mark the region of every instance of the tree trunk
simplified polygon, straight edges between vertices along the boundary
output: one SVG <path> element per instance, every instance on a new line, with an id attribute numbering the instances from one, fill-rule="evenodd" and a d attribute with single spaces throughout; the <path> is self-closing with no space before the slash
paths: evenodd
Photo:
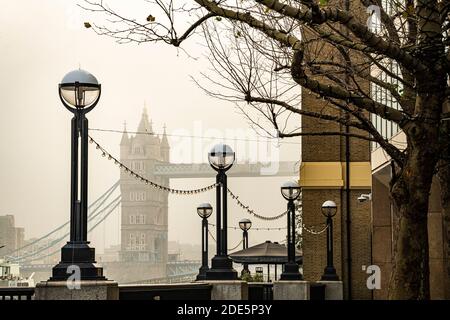
<path id="1" fill-rule="evenodd" d="M 395 234 L 393 268 L 390 280 L 388 293 L 389 299 L 401 300 L 412 299 L 430 299 L 429 282 L 428 228 L 427 223 L 429 195 L 436 162 L 436 155 L 439 148 L 437 136 L 438 130 L 430 125 L 418 122 L 405 129 L 409 130 L 408 143 L 408 151 L 406 163 L 398 174 L 393 177 L 391 193 L 398 215 L 398 223 Z"/>
<path id="2" fill-rule="evenodd" d="M 395 244 L 394 263 L 389 286 L 389 299 L 394 300 L 419 299 L 429 299 L 429 272 L 428 239 L 426 209 L 425 211 L 422 205 L 418 206 L 411 203 L 400 204 L 399 213 L 400 217 L 398 222 L 396 243 Z M 408 214 L 411 212 L 425 212 L 415 215 Z"/>

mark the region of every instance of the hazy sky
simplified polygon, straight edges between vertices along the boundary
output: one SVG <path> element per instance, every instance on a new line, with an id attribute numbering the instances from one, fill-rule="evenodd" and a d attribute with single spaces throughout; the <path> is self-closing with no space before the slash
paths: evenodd
<path id="1" fill-rule="evenodd" d="M 60 103 L 56 87 L 66 73 L 80 66 L 94 74 L 102 84 L 102 96 L 98 105 L 88 116 L 91 128 L 122 129 L 126 119 L 129 130 L 135 130 L 146 101 L 155 132 L 161 132 L 165 122 L 168 133 L 177 134 L 211 136 L 224 136 L 237 135 L 241 138 L 255 139 L 246 121 L 232 104 L 207 97 L 193 82 L 189 76 L 196 77 L 209 66 L 204 59 L 195 60 L 169 46 L 152 44 L 132 45 L 118 45 L 112 39 L 100 37 L 81 26 L 88 18 L 76 5 L 76 1 L 41 0 L 14 1 L 0 0 L 0 89 L 1 105 L 0 128 L 0 215 L 15 214 L 17 226 L 25 227 L 26 238 L 40 236 L 69 219 L 70 153 L 70 114 Z M 279 185 L 289 178 L 274 177 L 256 179 L 240 178 L 230 179 L 229 187 L 253 208 L 264 215 L 274 215 L 283 211 L 287 205 L 279 193 Z M 169 239 L 186 243 L 200 243 L 200 220 L 195 212 L 196 204 L 210 201 L 214 206 L 214 192 L 190 197 L 171 195 L 169 199 Z M 90 146 L 89 196 L 91 201 L 104 192 L 119 176 L 118 168 L 101 156 Z M 100 253 L 104 247 L 118 242 L 118 216 L 116 212 L 88 237 Z M 173 162 L 206 161 L 206 155 L 212 140 L 192 140 L 192 152 L 180 152 L 180 138 L 171 138 Z M 119 154 L 120 134 L 91 132 L 92 136 L 115 155 Z M 280 151 L 281 160 L 297 161 L 300 157 L 299 139 L 291 139 L 295 144 L 283 144 Z M 214 179 L 179 179 L 171 181 L 171 187 L 191 188 L 212 184 Z M 254 232 L 250 233 L 250 244 L 270 239 L 276 241 L 284 239 L 284 232 Z M 235 225 L 243 217 L 250 217 L 230 201 L 229 225 Z M 128 10 L 146 16 L 147 5 L 142 1 L 133 1 Z M 269 223 L 252 218 L 255 227 L 285 226 L 285 219 Z M 187 48 L 190 55 L 201 58 L 204 49 L 193 41 Z M 237 243 L 241 236 L 240 231 L 229 231 L 229 248 Z M 250 142 L 235 146 L 238 158 L 247 153 Z"/>

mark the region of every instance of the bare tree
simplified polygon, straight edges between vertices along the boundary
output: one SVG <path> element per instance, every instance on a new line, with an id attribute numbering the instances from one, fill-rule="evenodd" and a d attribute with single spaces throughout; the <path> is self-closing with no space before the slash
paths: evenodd
<path id="1" fill-rule="evenodd" d="M 279 138 L 307 135 L 341 135 L 378 142 L 395 163 L 390 193 L 399 216 L 394 264 L 389 290 L 390 299 L 429 299 L 429 269 L 427 219 L 429 196 L 433 176 L 437 173 L 443 187 L 442 198 L 448 222 L 450 218 L 450 124 L 448 112 L 450 90 L 448 80 L 450 72 L 450 3 L 446 0 L 360 0 L 354 1 L 320 0 L 187 0 L 178 5 L 172 0 L 148 0 L 151 15 L 137 19 L 124 17 L 103 2 L 86 1 L 84 7 L 88 10 L 105 15 L 107 19 L 92 25 L 87 23 L 96 33 L 114 38 L 120 43 L 137 42 L 162 42 L 179 47 L 194 34 L 204 40 L 212 70 L 203 74 L 209 85 L 200 84 L 208 94 L 238 103 L 242 111 L 256 128 L 270 134 L 274 127 Z M 353 128 L 347 132 L 314 132 L 313 128 L 288 130 L 287 122 L 294 116 L 311 117 Z M 406 149 L 400 149 L 386 139 L 371 122 L 370 115 L 375 115 L 399 125 L 407 137 Z M 307 110 L 300 105 L 300 87 L 305 93 L 318 95 L 328 103 L 327 107 L 319 110 Z M 374 85 L 388 92 L 397 106 L 371 97 L 368 84 Z M 380 15 L 375 30 L 366 24 L 365 8 L 371 8 Z M 325 50 L 330 54 L 316 54 Z"/>

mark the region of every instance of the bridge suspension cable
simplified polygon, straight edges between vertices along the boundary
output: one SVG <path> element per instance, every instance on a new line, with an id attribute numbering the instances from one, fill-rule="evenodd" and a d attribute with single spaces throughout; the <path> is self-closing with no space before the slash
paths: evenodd
<path id="1" fill-rule="evenodd" d="M 119 185 L 119 180 L 107 190 L 92 203 L 89 205 L 88 209 L 92 209 L 95 205 L 96 207 L 92 210 L 90 210 L 88 217 L 92 216 L 108 199 L 115 190 L 116 190 Z M 10 252 L 9 252 L 4 256 L 10 257 L 16 253 L 22 251 L 27 248 L 40 242 L 51 236 L 68 225 L 70 221 L 70 219 L 64 223 L 43 236 L 25 245 Z"/>
<path id="2" fill-rule="evenodd" d="M 217 187 L 219 184 L 215 183 L 205 187 L 197 189 L 183 190 L 179 189 L 175 189 L 161 185 L 150 180 L 137 173 L 122 163 L 116 158 L 113 156 L 90 136 L 89 137 L 89 141 L 97 146 L 95 148 L 101 151 L 103 157 L 107 157 L 107 159 L 113 161 L 115 165 L 118 165 L 120 169 L 124 170 L 126 174 L 127 173 L 134 178 L 156 189 L 163 191 L 169 192 L 173 194 L 182 195 L 191 195 L 206 192 L 211 190 Z"/>
<path id="3" fill-rule="evenodd" d="M 92 231 L 102 222 L 118 207 L 120 203 L 120 198 L 117 202 L 103 218 L 93 226 L 88 229 L 88 234 Z M 53 255 L 58 253 L 60 250 L 60 248 L 59 248 L 43 256 L 35 257 L 32 259 L 24 260 L 28 263 L 32 261 L 33 261 L 45 258 Z M 66 237 L 68 235 L 67 233 Z"/>
<path id="4" fill-rule="evenodd" d="M 57 245 L 62 241 L 66 239 L 70 232 L 65 232 L 65 234 L 49 243 L 45 246 L 40 248 L 39 249 L 28 254 L 16 257 L 8 257 L 13 261 L 20 261 L 30 257 L 36 256 L 36 255 Z M 91 222 L 101 214 L 110 208 L 113 207 L 106 215 L 107 216 L 120 204 L 121 196 L 119 195 L 101 210 L 88 218 L 88 222 Z M 100 222 L 104 221 L 105 218 L 103 218 L 87 231 L 93 230 Z M 36 258 L 32 260 L 37 260 Z M 39 257 L 39 259 L 41 258 L 43 257 Z"/>

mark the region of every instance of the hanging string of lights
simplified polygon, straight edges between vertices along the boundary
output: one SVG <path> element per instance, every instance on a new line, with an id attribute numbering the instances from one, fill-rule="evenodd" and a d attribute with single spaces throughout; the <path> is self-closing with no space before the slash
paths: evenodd
<path id="1" fill-rule="evenodd" d="M 328 227 L 327 225 L 322 229 L 319 231 L 317 231 L 311 228 L 317 227 L 315 226 L 307 226 L 303 223 L 302 228 L 309 233 L 316 235 L 320 234 L 326 231 Z M 252 227 L 251 230 L 254 231 L 275 231 L 273 230 L 279 231 L 287 229 L 287 227 L 271 227 L 267 228 L 259 227 L 256 228 Z M 238 227 L 235 227 L 229 226 L 228 229 L 238 230 L 242 230 Z M 217 225 L 210 223 L 207 224 L 210 226 L 214 227 Z M 324 224 L 320 224 L 321 227 Z"/>
<path id="2" fill-rule="evenodd" d="M 260 215 L 258 214 L 248 206 L 244 204 L 239 200 L 239 196 L 235 195 L 228 187 L 227 190 L 232 199 L 234 199 L 238 205 L 239 206 L 243 209 L 249 214 L 254 216 L 259 219 L 267 221 L 271 221 L 279 219 L 286 215 L 288 211 L 286 211 L 276 216 L 269 217 Z"/>
<path id="3" fill-rule="evenodd" d="M 134 171 L 122 163 L 116 158 L 113 156 L 89 135 L 89 142 L 95 145 L 96 149 L 100 150 L 102 156 L 108 159 L 131 176 L 144 183 L 156 189 L 179 195 L 191 195 L 206 192 L 212 190 L 220 184 L 216 183 L 202 188 L 187 190 L 174 189 L 159 184 L 149 180 Z M 227 191 L 231 198 L 235 200 L 237 204 L 249 214 L 261 220 L 270 221 L 277 220 L 285 216 L 288 212 L 286 211 L 276 216 L 263 216 L 258 214 L 248 206 L 243 203 L 239 200 L 239 196 L 235 195 L 228 187 Z M 303 224 L 303 229 L 309 233 L 317 235 L 325 232 L 328 226 L 319 231 L 314 230 Z M 270 228 L 253 228 L 253 230 L 282 230 L 287 228 L 285 227 L 274 227 Z M 239 227 L 228 227 L 228 228 L 237 230 Z M 212 239 L 216 241 L 213 235 L 208 231 Z M 215 226 L 214 224 L 210 224 L 211 226 Z"/>
<path id="4" fill-rule="evenodd" d="M 251 230 L 254 231 L 266 231 L 279 230 L 277 231 L 288 229 L 285 227 L 271 227 L 267 228 L 257 227 L 252 227 Z M 238 227 L 228 226 L 227 229 L 242 230 Z M 216 225 L 211 223 L 207 223 L 211 226 L 215 227 Z"/>
<path id="5" fill-rule="evenodd" d="M 114 164 L 134 178 L 156 189 L 163 191 L 169 192 L 173 194 L 182 195 L 189 195 L 201 193 L 206 192 L 212 190 L 219 185 L 216 183 L 203 188 L 187 190 L 173 189 L 169 187 L 164 186 L 149 180 L 134 171 L 122 163 L 116 158 L 113 156 L 90 136 L 89 137 L 89 142 L 95 145 L 97 149 L 101 152 L 103 157 L 107 158 L 109 160 L 114 162 Z"/>
<path id="6" fill-rule="evenodd" d="M 315 226 L 313 226 L 307 227 L 307 226 L 303 224 L 302 227 L 303 229 L 309 233 L 314 235 L 318 235 L 321 234 L 327 230 L 328 226 L 327 224 L 323 229 L 319 231 L 316 231 L 310 228 Z M 323 225 L 322 223 L 321 225 Z"/>

